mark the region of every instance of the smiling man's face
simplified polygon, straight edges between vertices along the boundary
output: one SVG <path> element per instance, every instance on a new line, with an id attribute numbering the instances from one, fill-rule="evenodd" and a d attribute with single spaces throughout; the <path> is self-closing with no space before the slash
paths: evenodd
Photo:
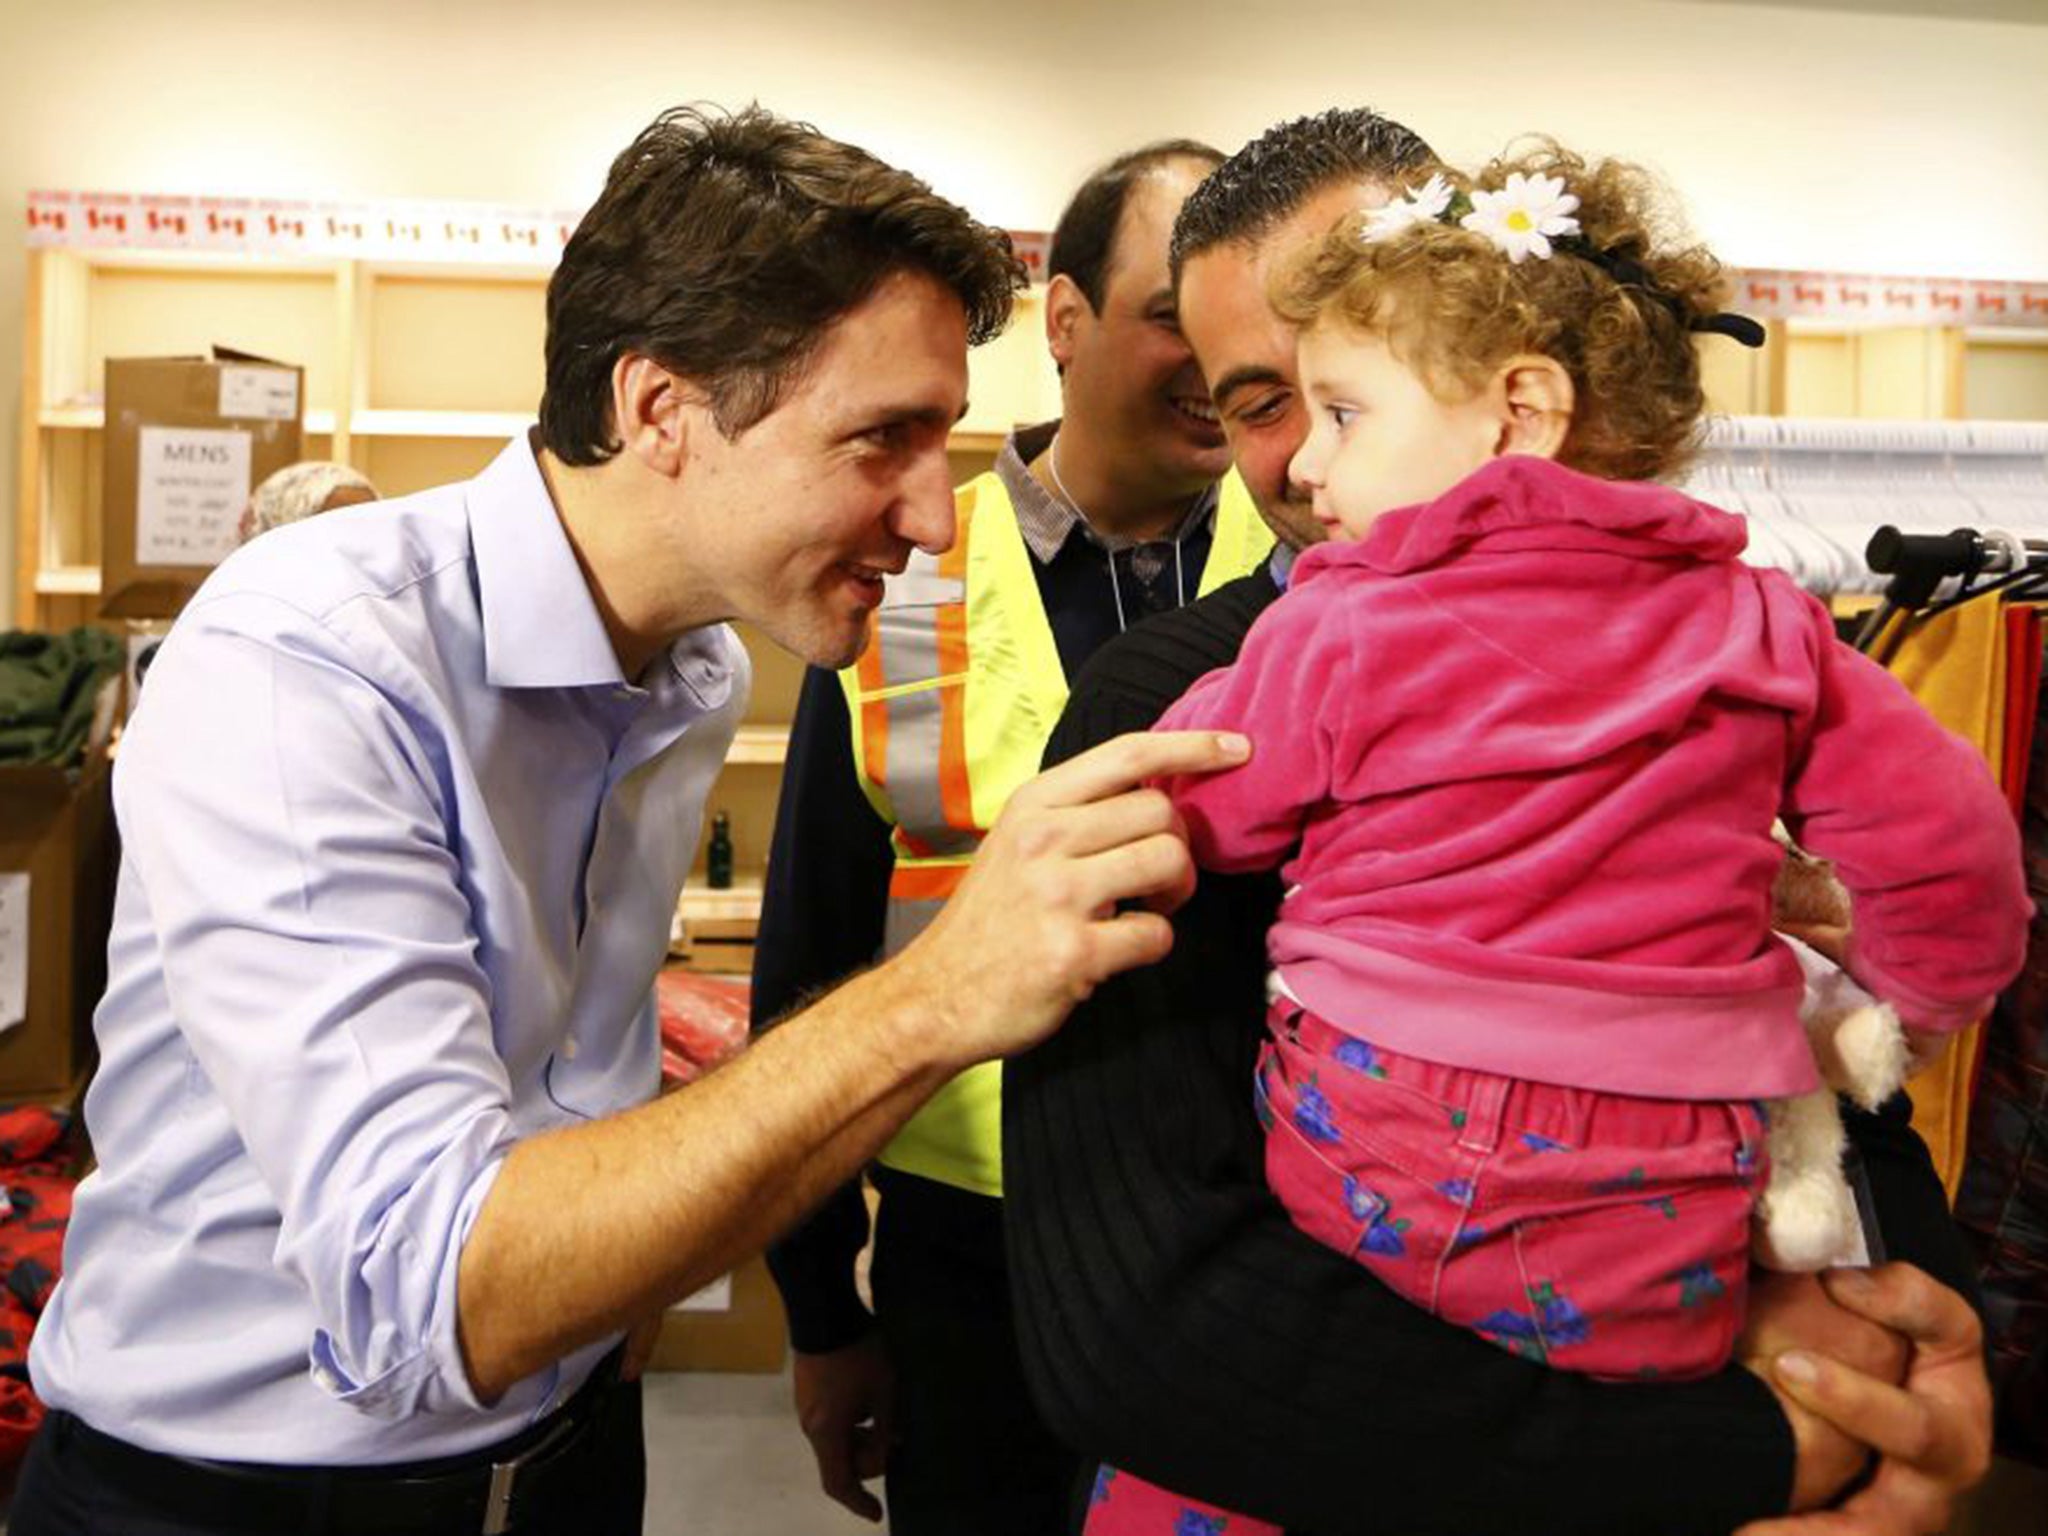
<path id="1" fill-rule="evenodd" d="M 1215 420 L 1204 379 L 1181 332 L 1175 309 L 1168 257 L 1171 228 L 1181 205 L 1211 167 L 1198 160 L 1173 160 L 1148 171 L 1129 189 L 1103 280 L 1100 311 L 1081 313 L 1068 341 L 1063 382 L 1066 416 L 1097 425 L 1102 442 L 1114 444 L 1126 476 L 1156 495 L 1191 494 L 1219 478 L 1229 468 L 1229 447 Z"/>
<path id="2" fill-rule="evenodd" d="M 1308 492 L 1290 480 L 1287 468 L 1309 433 L 1309 419 L 1299 388 L 1295 333 L 1269 306 L 1266 290 L 1275 266 L 1306 242 L 1318 238 L 1346 215 L 1385 204 L 1390 194 L 1384 184 L 1361 182 L 1334 185 L 1310 197 L 1291 217 L 1250 246 L 1227 241 L 1185 259 L 1177 297 L 1180 323 L 1208 384 L 1236 468 L 1261 513 L 1278 538 L 1297 549 L 1322 540 L 1326 533 L 1313 514 Z"/>

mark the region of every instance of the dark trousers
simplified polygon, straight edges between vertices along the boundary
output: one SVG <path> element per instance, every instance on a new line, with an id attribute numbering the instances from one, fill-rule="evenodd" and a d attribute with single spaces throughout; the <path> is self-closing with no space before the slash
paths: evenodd
<path id="1" fill-rule="evenodd" d="M 259 1536 L 355 1536 L 374 1534 L 317 1518 L 288 1531 L 170 1517 L 131 1490 L 113 1484 L 86 1460 L 73 1417 L 52 1412 L 31 1445 L 6 1522 L 7 1536 Z M 612 1388 L 605 1397 L 601 1421 L 592 1426 L 592 1454 L 568 1498 L 552 1500 L 554 1509 L 534 1520 L 515 1519 L 514 1536 L 639 1536 L 643 1526 L 646 1468 L 640 1389 L 638 1382 Z M 457 1531 L 442 1526 L 379 1521 L 374 1536 L 476 1536 L 476 1526 Z"/>
<path id="2" fill-rule="evenodd" d="M 1011 1319 L 998 1202 L 886 1170 L 877 1182 L 882 1191 L 871 1278 L 881 1335 L 895 1373 L 894 1445 L 886 1471 L 885 1490 L 891 1536 L 1059 1536 L 1070 1529 L 1080 1462 L 1041 1422 L 1028 1395 Z"/>

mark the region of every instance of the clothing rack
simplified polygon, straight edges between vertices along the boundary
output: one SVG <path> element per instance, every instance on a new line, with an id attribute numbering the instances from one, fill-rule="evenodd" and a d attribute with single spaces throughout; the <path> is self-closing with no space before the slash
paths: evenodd
<path id="1" fill-rule="evenodd" d="M 2030 539 L 2048 547 L 2048 422 L 1823 420 L 1768 417 L 1723 417 L 1710 420 L 1701 451 L 1679 484 L 1688 493 L 1748 518 L 1751 563 L 1784 569 L 1810 590 L 1834 595 L 1885 592 L 1898 570 L 1873 566 L 1869 554 L 1874 533 L 1887 526 L 1910 540 L 1968 530 L 1988 549 L 2004 551 L 1975 572 L 2009 572 L 2032 559 L 2019 553 Z M 1960 543 L 1950 552 L 1956 577 L 1972 573 Z M 1904 549 L 1910 563 L 1922 564 L 1933 551 L 1910 542 Z"/>

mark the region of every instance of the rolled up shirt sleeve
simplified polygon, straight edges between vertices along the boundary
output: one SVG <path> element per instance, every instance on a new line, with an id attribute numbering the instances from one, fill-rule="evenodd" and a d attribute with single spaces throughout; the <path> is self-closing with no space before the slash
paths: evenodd
<path id="1" fill-rule="evenodd" d="M 151 676 L 147 708 L 177 721 L 177 729 L 134 733 L 117 764 L 115 790 L 128 856 L 156 922 L 164 981 L 181 1031 L 281 1215 L 273 1262 L 305 1288 L 315 1325 L 305 1349 L 311 1378 L 336 1399 L 381 1418 L 478 1409 L 458 1345 L 456 1283 L 462 1245 L 513 1140 L 507 1069 L 493 1036 L 490 983 L 480 966 L 445 755 L 406 699 L 403 678 L 374 679 L 316 622 L 272 598 L 234 597 L 190 614 Z"/>

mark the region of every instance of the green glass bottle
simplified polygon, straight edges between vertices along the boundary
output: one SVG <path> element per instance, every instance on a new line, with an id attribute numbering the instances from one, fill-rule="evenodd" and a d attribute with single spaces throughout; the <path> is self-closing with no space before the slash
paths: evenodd
<path id="1" fill-rule="evenodd" d="M 726 889 L 732 886 L 734 853 L 730 832 L 729 815 L 723 811 L 715 813 L 706 856 L 706 870 L 707 884 L 714 889 Z"/>

